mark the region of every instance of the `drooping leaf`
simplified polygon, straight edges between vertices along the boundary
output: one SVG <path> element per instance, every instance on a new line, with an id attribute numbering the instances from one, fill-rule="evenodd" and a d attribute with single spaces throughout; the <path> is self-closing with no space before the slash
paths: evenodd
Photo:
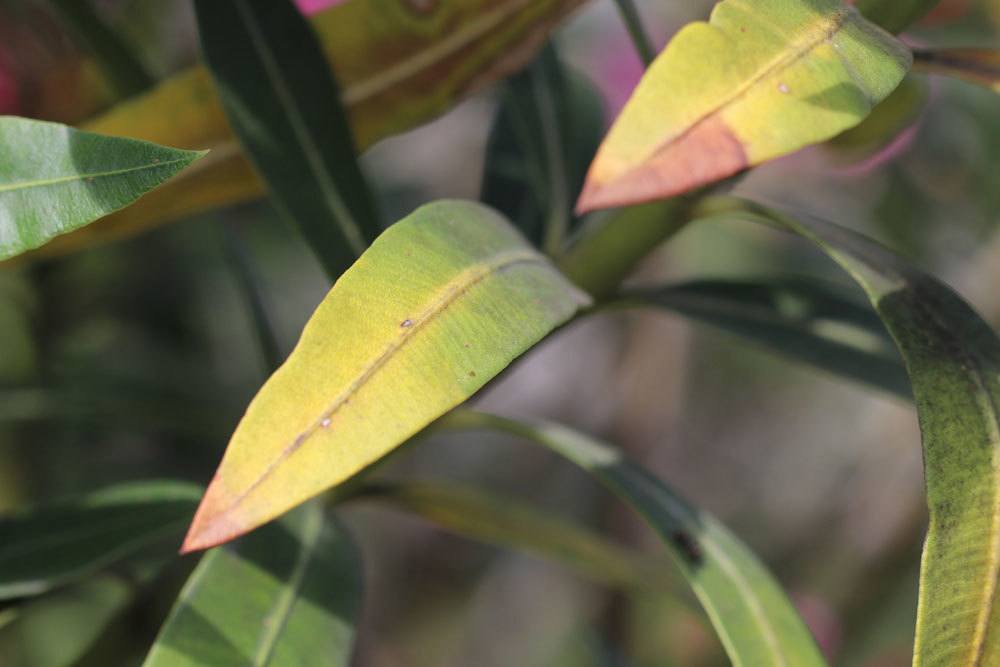
<path id="1" fill-rule="evenodd" d="M 479 204 L 445 200 L 423 207 L 386 231 L 338 281 L 311 318 L 291 356 L 258 393 L 236 431 L 195 518 L 185 544 L 186 551 L 217 545 L 252 529 L 351 476 L 378 459 L 467 398 L 550 331 L 570 318 L 588 300 L 500 216 Z"/>
<path id="2" fill-rule="evenodd" d="M 862 121 L 877 103 L 891 93 L 908 69 L 912 58 L 906 47 L 839 0 L 725 0 L 714 7 L 710 23 L 698 22 L 683 28 L 651 66 L 604 141 L 590 169 L 577 211 L 627 205 L 676 195 L 738 173 L 747 168 L 832 137 Z"/>
<path id="3" fill-rule="evenodd" d="M 115 486 L 75 499 L 70 499 L 0 518 L 0 600 L 38 594 L 68 582 L 85 577 L 101 569 L 157 547 L 165 554 L 171 553 L 193 514 L 200 494 L 199 487 L 177 482 L 137 482 Z"/>
<path id="4" fill-rule="evenodd" d="M 43 245 L 54 237 L 69 232 L 130 204 L 143 195 L 166 181 L 205 153 L 173 149 L 150 143 L 83 132 L 57 124 L 14 117 L 0 116 L 0 259 L 6 259 Z"/>
<path id="5" fill-rule="evenodd" d="M 957 48 L 953 49 L 937 49 L 919 50 L 914 53 L 916 67 L 922 71 L 959 78 L 1000 92 L 1000 49 L 972 48 Z"/>
<path id="6" fill-rule="evenodd" d="M 317 38 L 291 0 L 195 0 L 195 6 L 204 57 L 214 77 L 227 116 L 241 144 L 266 182 L 276 207 L 299 228 L 333 280 L 341 274 L 378 235 L 382 228 L 373 198 L 358 165 L 349 123 L 341 104 L 341 91 L 330 71 Z"/>
<path id="7" fill-rule="evenodd" d="M 567 458 L 589 472 L 640 514 L 660 536 L 707 613 L 734 665 L 749 667 L 825 665 L 824 660 L 811 635 L 774 577 L 746 546 L 713 517 L 690 506 L 645 469 L 629 461 L 618 450 L 560 425 L 541 422 L 524 422 L 468 411 L 457 411 L 444 419 L 443 427 L 458 429 L 498 429 L 540 444 Z"/>
<path id="8" fill-rule="evenodd" d="M 382 0 L 349 0 L 313 16 L 311 21 L 341 87 L 357 146 L 362 151 L 384 137 L 411 129 L 441 114 L 472 93 L 530 62 L 546 34 L 585 0 L 456 0 L 436 3 L 429 10 L 407 2 L 386 3 Z M 213 149 L 212 155 L 173 183 L 165 190 L 118 214 L 46 248 L 45 253 L 65 253 L 93 244 L 121 238 L 173 219 L 260 197 L 264 188 L 235 142 L 208 72 L 199 66 L 175 75 L 147 93 L 124 102 L 83 125 L 85 130 L 131 137 L 174 146 Z"/>
<path id="9" fill-rule="evenodd" d="M 520 501 L 481 490 L 475 487 L 439 482 L 373 483 L 361 487 L 351 498 L 384 502 L 390 507 L 411 512 L 447 530 L 479 541 L 530 552 L 557 563 L 562 564 L 596 581 L 618 586 L 635 587 L 648 587 L 655 584 L 658 573 L 639 555 L 605 540 L 601 536 L 560 517 L 556 517 Z"/>
<path id="10" fill-rule="evenodd" d="M 207 553 L 189 578 L 144 663 L 145 667 L 214 667 L 218 665 L 286 665 L 328 667 L 349 665 L 356 619 L 360 606 L 362 587 L 361 565 L 356 548 L 347 532 L 313 503 L 231 545 Z"/>
<path id="11" fill-rule="evenodd" d="M 863 287 L 899 347 L 911 379 L 921 427 L 930 523 L 923 553 L 914 663 L 925 667 L 982 666 L 1000 663 L 1000 606 L 996 592 L 1000 583 L 1000 562 L 997 547 L 1000 539 L 1000 338 L 956 293 L 865 237 L 813 217 L 794 217 L 747 202 L 723 199 L 704 203 L 706 212 L 716 208 L 719 215 L 777 224 L 816 243 Z"/>
<path id="12" fill-rule="evenodd" d="M 867 18 L 892 33 L 900 32 L 914 23 L 933 9 L 942 0 L 850 0 L 850 4 L 854 4 Z"/>
<path id="13" fill-rule="evenodd" d="M 487 145 L 481 200 L 500 210 L 535 244 L 552 252 L 559 251 L 566 232 L 580 220 L 572 218 L 573 203 L 583 184 L 587 167 L 601 140 L 605 129 L 603 101 L 595 86 L 583 75 L 562 63 L 553 46 L 548 46 L 530 67 L 511 78 L 505 90 Z"/>
<path id="14" fill-rule="evenodd" d="M 832 286 L 805 279 L 770 279 L 766 280 L 706 280 L 659 288 L 628 290 L 608 303 L 607 307 L 662 307 L 713 325 L 784 356 L 807 363 L 827 371 L 866 383 L 906 399 L 912 399 L 908 378 L 898 354 L 879 317 L 866 305 L 860 304 Z"/>

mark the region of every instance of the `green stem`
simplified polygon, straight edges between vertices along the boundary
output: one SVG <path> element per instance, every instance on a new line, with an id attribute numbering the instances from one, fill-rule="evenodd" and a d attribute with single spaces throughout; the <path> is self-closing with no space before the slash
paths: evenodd
<path id="1" fill-rule="evenodd" d="M 228 224 L 223 224 L 222 228 L 224 245 L 227 259 L 230 265 L 252 321 L 260 352 L 268 374 L 272 373 L 281 365 L 283 358 L 263 297 L 260 282 L 245 244 L 237 231 Z"/>
<path id="2" fill-rule="evenodd" d="M 656 57 L 656 51 L 643 26 L 639 12 L 632 0 L 615 0 L 620 13 L 637 52 L 644 65 L 648 67 Z"/>

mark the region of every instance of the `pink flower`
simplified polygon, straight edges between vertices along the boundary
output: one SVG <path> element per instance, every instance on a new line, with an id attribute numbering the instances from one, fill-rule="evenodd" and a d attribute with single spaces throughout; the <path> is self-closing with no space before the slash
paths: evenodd
<path id="1" fill-rule="evenodd" d="M 345 0 L 295 0 L 298 7 L 304 14 L 309 15 L 315 14 L 335 5 L 342 3 Z"/>

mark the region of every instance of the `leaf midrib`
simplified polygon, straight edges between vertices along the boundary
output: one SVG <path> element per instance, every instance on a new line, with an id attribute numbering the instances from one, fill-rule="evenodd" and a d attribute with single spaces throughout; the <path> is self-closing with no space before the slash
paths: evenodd
<path id="1" fill-rule="evenodd" d="M 149 163 L 121 169 L 70 175 L 47 179 L 41 179 L 30 181 L 19 181 L 0 185 L 0 193 L 62 184 L 71 182 L 110 177 L 147 170 L 151 170 L 191 161 L 191 157 L 185 156 L 169 160 Z"/>

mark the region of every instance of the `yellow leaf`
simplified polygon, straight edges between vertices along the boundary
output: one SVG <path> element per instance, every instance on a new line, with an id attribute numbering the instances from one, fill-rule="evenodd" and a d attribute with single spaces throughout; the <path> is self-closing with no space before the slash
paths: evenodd
<path id="1" fill-rule="evenodd" d="M 581 211 L 633 204 L 675 195 L 732 175 L 748 167 L 829 138 L 858 123 L 899 84 L 911 62 L 911 54 L 902 44 L 838 0 L 725 0 L 716 6 L 709 23 L 699 22 L 684 27 L 652 65 L 597 153 L 577 209 Z"/>
<path id="2" fill-rule="evenodd" d="M 470 396 L 517 357 L 590 301 L 497 214 L 480 204 L 446 201 L 425 206 L 384 232 L 335 285 L 307 325 L 294 352 L 258 393 L 237 429 L 197 513 L 184 546 L 185 552 L 217 545 L 254 528 L 362 470 Z"/>

